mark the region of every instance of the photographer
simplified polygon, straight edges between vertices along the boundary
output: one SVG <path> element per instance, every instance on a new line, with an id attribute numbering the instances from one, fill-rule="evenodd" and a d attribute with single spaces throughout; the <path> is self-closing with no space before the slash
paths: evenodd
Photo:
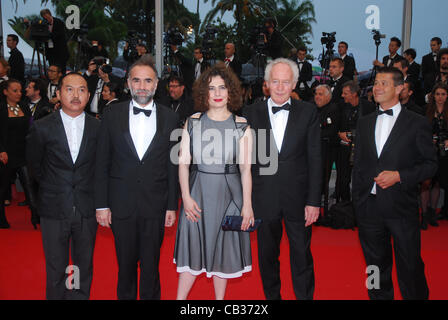
<path id="1" fill-rule="evenodd" d="M 136 40 L 132 38 L 129 43 L 127 40 L 123 52 L 123 56 L 124 60 L 128 62 L 128 66 L 130 66 L 145 54 L 149 52 L 148 51 L 145 45 L 138 40 Z"/>
<path id="2" fill-rule="evenodd" d="M 10 34 L 7 37 L 7 46 L 10 50 L 10 56 L 8 62 L 10 67 L 10 71 L 9 76 L 10 78 L 18 80 L 24 85 L 25 78 L 24 75 L 25 67 L 25 63 L 23 55 L 17 48 L 17 45 L 19 41 L 18 35 Z"/>
<path id="3" fill-rule="evenodd" d="M 439 82 L 443 82 L 444 84 L 448 84 L 448 48 L 443 48 L 438 52 L 439 69 L 432 73 L 427 74 L 424 80 L 424 92 L 426 95 L 425 100 L 429 102 L 429 95 L 426 94 L 431 92 L 435 84 Z"/>
<path id="4" fill-rule="evenodd" d="M 397 53 L 399 49 L 401 46 L 401 41 L 396 37 L 392 37 L 390 41 L 388 49 L 389 51 L 389 55 L 383 57 L 382 63 L 376 59 L 373 63 L 374 66 L 379 67 L 383 67 L 387 66 L 388 67 L 392 67 L 395 62 L 404 58 Z"/>
<path id="5" fill-rule="evenodd" d="M 331 102 L 332 98 L 331 88 L 327 85 L 318 85 L 315 89 L 314 101 L 318 109 L 318 115 L 320 119 L 321 134 L 323 174 L 322 175 L 323 179 L 322 188 L 322 194 L 328 194 L 330 177 L 333 164 L 336 159 L 338 144 L 338 134 L 340 115 L 339 109 L 337 105 Z"/>
<path id="6" fill-rule="evenodd" d="M 342 88 L 345 83 L 351 80 L 343 75 L 344 69 L 344 63 L 341 58 L 334 58 L 330 61 L 329 68 L 329 72 L 331 79 L 329 84 L 331 88 L 332 94 L 332 102 L 338 104 L 338 105 L 343 102 L 342 95 Z"/>
<path id="7" fill-rule="evenodd" d="M 353 80 L 356 73 L 356 65 L 355 60 L 352 56 L 347 55 L 348 45 L 346 42 L 342 41 L 338 43 L 338 53 L 344 64 L 344 70 L 343 75 L 347 78 L 351 80 Z"/>
<path id="8" fill-rule="evenodd" d="M 91 60 L 96 57 L 110 58 L 109 57 L 107 50 L 105 49 L 102 41 L 92 40 L 91 42 L 91 46 L 89 52 L 89 60 Z"/>
<path id="9" fill-rule="evenodd" d="M 308 101 L 312 96 L 312 91 L 307 83 L 312 80 L 312 66 L 306 59 L 307 49 L 304 47 L 302 47 L 297 50 L 297 57 L 293 60 L 297 63 L 299 70 L 299 78 L 295 90 L 301 99 Z"/>
<path id="10" fill-rule="evenodd" d="M 49 66 L 47 70 L 47 78 L 49 82 L 47 88 L 47 97 L 50 104 L 54 107 L 59 104 L 59 100 L 56 93 L 59 82 L 63 75 L 60 67 L 56 65 L 49 65 Z"/>
<path id="11" fill-rule="evenodd" d="M 48 61 L 50 65 L 59 65 L 61 69 L 63 74 L 65 74 L 66 64 L 69 58 L 69 53 L 67 45 L 65 29 L 65 23 L 59 19 L 53 17 L 49 9 L 42 9 L 40 15 L 49 23 L 48 27 L 50 34 L 50 38 L 45 44 L 46 56 Z"/>
<path id="12" fill-rule="evenodd" d="M 424 116 L 425 114 L 425 110 L 414 102 L 413 100 L 415 89 L 413 82 L 408 79 L 404 82 L 404 86 L 402 91 L 400 93 L 400 97 L 399 95 L 401 106 L 402 104 L 402 108 L 415 112 Z"/>
<path id="13" fill-rule="evenodd" d="M 277 58 L 282 57 L 282 44 L 283 42 L 281 33 L 276 29 L 276 23 L 274 19 L 270 18 L 265 21 L 265 26 L 264 39 L 267 55 L 273 59 L 273 60 Z"/>
<path id="14" fill-rule="evenodd" d="M 336 187 L 336 196 L 337 200 L 350 201 L 350 188 L 351 174 L 353 163 L 354 147 L 354 138 L 356 134 L 356 128 L 359 117 L 360 118 L 376 111 L 376 106 L 372 103 L 366 100 L 360 98 L 360 89 L 358 85 L 355 81 L 352 80 L 345 83 L 342 90 L 342 97 L 345 103 L 342 108 L 341 113 L 339 132 L 340 144 L 338 155 L 338 164 L 337 179 L 338 183 Z"/>
<path id="15" fill-rule="evenodd" d="M 438 83 L 432 90 L 430 101 L 427 107 L 426 115 L 432 126 L 433 139 L 434 147 L 436 148 L 438 157 L 438 170 L 436 174 L 433 178 L 423 182 L 421 188 L 421 195 L 422 215 L 421 228 L 426 231 L 428 223 L 432 226 L 438 226 L 436 219 L 436 211 L 441 187 L 445 190 L 443 214 L 446 216 L 447 205 L 448 199 L 447 195 L 448 187 L 448 159 L 447 155 L 448 151 L 448 86 L 442 83 Z"/>
<path id="16" fill-rule="evenodd" d="M 195 82 L 194 70 L 193 65 L 189 59 L 185 58 L 185 56 L 181 53 L 176 45 L 170 45 L 170 49 L 173 56 L 180 72 L 179 76 L 183 78 L 186 83 L 186 89 L 189 95 L 190 94 L 191 94 L 192 87 L 194 80 Z M 196 50 L 198 49 L 195 49 L 195 58 L 196 56 Z"/>
<path id="17" fill-rule="evenodd" d="M 87 81 L 90 97 L 88 103 L 86 107 L 86 112 L 94 116 L 98 116 L 101 114 L 104 107 L 106 103 L 101 96 L 105 83 L 114 82 L 121 85 L 121 79 L 117 77 L 112 74 L 112 65 L 106 64 L 104 59 L 100 58 L 95 58 L 89 62 L 89 66 L 84 75 L 84 77 Z"/>

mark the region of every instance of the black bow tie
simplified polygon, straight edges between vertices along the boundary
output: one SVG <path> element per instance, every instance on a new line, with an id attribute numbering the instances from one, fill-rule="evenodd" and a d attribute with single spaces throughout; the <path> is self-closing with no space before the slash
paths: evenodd
<path id="1" fill-rule="evenodd" d="M 285 110 L 289 111 L 291 106 L 289 105 L 291 104 L 287 103 L 281 106 L 273 106 L 272 109 L 273 114 L 274 114 L 280 111 L 281 110 Z"/>
<path id="2" fill-rule="evenodd" d="M 389 110 L 382 111 L 379 109 L 378 109 L 377 113 L 378 115 L 387 114 L 385 115 L 393 116 L 393 110 L 391 109 L 387 109 Z"/>
<path id="3" fill-rule="evenodd" d="M 135 116 L 136 115 L 140 113 L 141 112 L 142 112 L 148 117 L 150 116 L 152 111 L 151 110 L 147 110 L 139 108 L 138 108 L 134 106 L 133 108 L 133 112 Z"/>

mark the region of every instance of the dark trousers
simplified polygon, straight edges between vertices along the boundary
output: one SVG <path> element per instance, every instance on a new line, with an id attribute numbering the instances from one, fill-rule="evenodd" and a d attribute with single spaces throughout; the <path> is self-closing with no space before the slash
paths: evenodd
<path id="1" fill-rule="evenodd" d="M 280 242 L 282 237 L 283 229 L 282 220 L 284 221 L 290 247 L 290 261 L 293 286 L 296 299 L 303 300 L 309 300 L 313 299 L 314 289 L 314 269 L 313 260 L 310 248 L 311 240 L 311 227 L 305 228 L 305 223 L 303 218 L 292 218 L 284 217 L 284 219 L 268 220 L 264 219 L 257 232 L 258 244 L 258 256 L 260 272 L 266 299 L 271 300 L 277 300 L 281 299 L 280 289 L 281 287 L 279 254 L 280 256 Z M 303 217 L 305 213 L 301 213 Z"/>
<path id="2" fill-rule="evenodd" d="M 145 300 L 159 300 L 161 295 L 159 272 L 160 249 L 163 242 L 165 217 L 145 219 L 136 214 L 126 219 L 115 219 L 112 211 L 112 229 L 114 237 L 119 270 L 118 277 L 117 296 L 119 300 L 137 300 L 138 276 L 138 264 L 140 264 L 140 282 L 139 287 L 140 299 Z"/>
<path id="3" fill-rule="evenodd" d="M 329 183 L 331 176 L 333 165 L 334 162 L 336 165 L 336 169 L 338 172 L 338 164 L 337 157 L 338 159 L 339 146 L 334 144 L 327 141 L 322 141 L 321 145 L 322 155 L 322 163 L 323 167 L 322 176 L 322 194 L 325 194 L 329 192 Z"/>
<path id="4" fill-rule="evenodd" d="M 47 274 L 46 289 L 46 298 L 49 300 L 89 300 L 93 271 L 93 256 L 97 227 L 96 217 L 92 216 L 91 218 L 83 218 L 75 208 L 72 212 L 66 214 L 65 218 L 60 220 L 41 217 L 41 226 L 43 245 L 46 261 L 46 270 Z M 77 267 L 79 271 L 79 280 L 75 272 L 73 281 L 68 281 L 76 285 L 76 281 L 79 281 L 79 285 L 79 289 L 74 285 L 70 291 L 67 285 L 67 267 L 70 265 L 69 256 L 70 251 L 73 265 Z"/>
<path id="5" fill-rule="evenodd" d="M 352 170 L 352 166 L 350 164 L 350 160 L 351 148 L 347 146 L 341 146 L 339 147 L 337 164 L 338 168 L 337 173 L 336 191 L 336 195 L 338 200 L 346 201 L 350 201 L 351 197 L 350 186 Z"/>
<path id="6" fill-rule="evenodd" d="M 37 216 L 35 192 L 34 188 L 33 181 L 26 166 L 19 167 L 13 168 L 8 165 L 1 164 L 0 167 L 0 223 L 6 222 L 6 219 L 4 205 L 4 200 L 6 200 L 11 187 L 11 180 L 15 180 L 15 177 L 18 175 L 20 181 L 24 189 L 25 195 L 32 213 L 32 221 L 37 221 Z"/>
<path id="7" fill-rule="evenodd" d="M 424 264 L 421 257 L 421 237 L 418 216 L 392 219 L 386 217 L 388 212 L 383 212 L 378 209 L 377 197 L 370 195 L 367 201 L 365 211 L 357 215 L 359 231 L 359 236 L 367 266 L 378 266 L 380 273 L 380 289 L 367 289 L 370 299 L 392 300 L 394 297 L 394 292 L 391 273 L 392 273 L 393 260 L 392 249 L 394 250 L 395 256 L 398 281 L 402 296 L 405 300 L 416 299 L 421 300 L 428 299 L 429 292 L 424 271 Z M 391 239 L 393 239 L 393 249 L 392 246 Z"/>

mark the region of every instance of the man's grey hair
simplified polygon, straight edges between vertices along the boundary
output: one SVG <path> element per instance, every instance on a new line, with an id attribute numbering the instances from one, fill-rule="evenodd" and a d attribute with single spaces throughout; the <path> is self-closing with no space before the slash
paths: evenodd
<path id="1" fill-rule="evenodd" d="M 289 59 L 283 58 L 276 58 L 278 59 L 273 60 L 266 66 L 264 78 L 265 81 L 269 82 L 271 73 L 273 66 L 274 66 L 281 63 L 285 64 L 289 66 L 293 74 L 293 82 L 297 82 L 299 77 L 299 70 L 297 64 L 293 61 Z"/>
<path id="2" fill-rule="evenodd" d="M 328 95 L 332 96 L 331 87 L 329 85 L 325 84 L 321 84 L 317 86 L 316 86 L 315 90 L 320 89 L 318 88 L 322 88 L 326 90 L 327 94 Z"/>

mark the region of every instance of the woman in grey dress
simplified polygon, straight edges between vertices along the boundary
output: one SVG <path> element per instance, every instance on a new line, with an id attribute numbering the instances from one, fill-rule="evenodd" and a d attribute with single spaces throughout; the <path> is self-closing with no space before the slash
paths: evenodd
<path id="1" fill-rule="evenodd" d="M 240 108 L 242 104 L 241 90 L 239 81 L 233 72 L 226 69 L 224 64 L 219 64 L 204 72 L 195 83 L 193 90 L 193 96 L 195 100 L 195 109 L 203 112 L 195 114 L 188 118 L 183 131 L 179 160 L 179 177 L 183 203 L 179 218 L 174 257 L 179 277 L 177 299 L 186 299 L 197 276 L 202 273 L 206 273 L 207 277 L 213 277 L 216 300 L 224 299 L 228 278 L 241 277 L 243 273 L 251 271 L 251 254 L 249 233 L 238 231 L 221 231 L 221 222 L 226 215 L 243 215 L 241 230 L 245 232 L 253 223 L 254 217 L 251 200 L 252 181 L 250 167 L 252 144 L 252 136 L 244 118 L 234 116 L 232 112 Z"/>

